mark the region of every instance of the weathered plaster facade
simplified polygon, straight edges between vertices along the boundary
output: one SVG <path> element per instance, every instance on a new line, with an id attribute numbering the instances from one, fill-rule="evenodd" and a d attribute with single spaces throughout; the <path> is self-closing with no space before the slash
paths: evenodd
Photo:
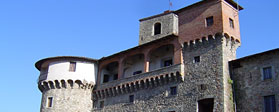
<path id="1" fill-rule="evenodd" d="M 95 81 L 98 68 L 97 65 L 97 61 L 93 59 L 81 57 L 65 56 L 61 56 L 59 57 L 52 57 L 40 60 L 36 64 L 36 68 L 40 71 L 40 75 L 38 79 L 38 87 L 42 93 L 41 112 L 91 112 L 93 107 L 92 96 L 92 91 L 96 83 Z"/>

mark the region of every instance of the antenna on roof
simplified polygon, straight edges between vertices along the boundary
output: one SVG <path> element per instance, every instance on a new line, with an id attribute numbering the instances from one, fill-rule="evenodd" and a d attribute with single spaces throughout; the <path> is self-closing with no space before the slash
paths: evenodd
<path id="1" fill-rule="evenodd" d="M 171 10 L 172 4 L 173 3 L 169 0 L 169 10 Z"/>
<path id="2" fill-rule="evenodd" d="M 237 0 L 237 13 L 236 11 L 235 15 L 236 17 L 239 11 L 239 0 Z"/>
<path id="3" fill-rule="evenodd" d="M 239 11 L 239 0 L 237 0 L 237 11 Z"/>

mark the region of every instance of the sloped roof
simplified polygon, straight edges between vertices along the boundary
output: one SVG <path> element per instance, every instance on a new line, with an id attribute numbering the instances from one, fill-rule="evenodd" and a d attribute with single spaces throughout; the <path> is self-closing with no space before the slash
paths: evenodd
<path id="1" fill-rule="evenodd" d="M 66 60 L 82 60 L 90 62 L 97 62 L 98 60 L 86 57 L 72 56 L 57 56 L 55 57 L 51 57 L 45 58 L 40 60 L 35 63 L 35 67 L 39 70 L 40 70 L 43 63 L 47 61 L 59 59 L 63 60 L 61 59 Z"/>

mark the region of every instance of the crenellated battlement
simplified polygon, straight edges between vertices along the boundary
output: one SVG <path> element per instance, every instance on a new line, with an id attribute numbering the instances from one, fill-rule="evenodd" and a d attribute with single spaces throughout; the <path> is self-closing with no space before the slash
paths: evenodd
<path id="1" fill-rule="evenodd" d="M 184 42 L 184 47 L 187 48 L 195 48 L 208 45 L 211 45 L 215 43 L 222 42 L 222 41 L 226 42 L 226 46 L 230 45 L 232 47 L 236 48 L 240 46 L 240 40 L 236 39 L 232 36 L 228 35 L 230 34 L 224 33 L 217 33 L 213 35 L 209 35 L 206 37 L 202 37 L 201 39 L 191 40 L 187 42 Z M 237 46 L 234 46 L 235 45 Z"/>
<path id="2" fill-rule="evenodd" d="M 42 92 L 45 91 L 52 89 L 85 89 L 85 90 L 89 89 L 93 89 L 95 85 L 93 82 L 89 82 L 78 80 L 56 80 L 52 81 L 50 80 L 48 81 L 43 81 L 38 84 L 38 87 Z"/>
<path id="3" fill-rule="evenodd" d="M 161 14 L 145 18 L 140 20 L 139 45 L 137 46 L 100 59 L 93 59 L 84 57 L 68 56 L 62 56 L 46 58 L 39 61 L 35 64 L 36 68 L 40 71 L 40 75 L 38 79 L 38 87 L 42 93 L 42 97 L 41 112 L 64 112 L 115 111 L 125 112 L 128 111 L 147 111 L 158 112 L 173 111 L 178 112 L 191 111 L 202 111 L 207 110 L 219 112 L 225 111 L 229 112 L 233 110 L 232 94 L 232 85 L 226 82 L 230 80 L 230 74 L 228 62 L 236 58 L 236 49 L 241 45 L 240 38 L 238 11 L 242 9 L 239 5 L 231 0 L 201 0 L 201 1 L 191 5 L 175 11 L 166 11 Z"/>
<path id="4" fill-rule="evenodd" d="M 165 85 L 172 82 L 179 82 L 183 81 L 184 75 L 184 65 L 182 64 L 179 64 L 175 65 L 156 70 L 150 72 L 144 73 L 131 77 L 126 78 L 119 80 L 106 83 L 97 86 L 95 91 L 93 91 L 94 99 L 102 99 L 119 95 L 136 92 L 137 91 L 146 89 L 150 88 L 154 88 L 160 86 Z"/>

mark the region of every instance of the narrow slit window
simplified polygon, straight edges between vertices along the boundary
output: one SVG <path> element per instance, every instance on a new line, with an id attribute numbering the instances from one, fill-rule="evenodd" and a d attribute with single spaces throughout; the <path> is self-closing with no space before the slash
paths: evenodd
<path id="1" fill-rule="evenodd" d="M 76 62 L 70 62 L 69 72 L 70 71 L 71 72 L 75 72 L 76 70 Z"/>
<path id="2" fill-rule="evenodd" d="M 206 25 L 207 27 L 212 26 L 214 22 L 213 17 L 212 15 L 211 17 L 207 17 L 206 20 Z"/>
<path id="3" fill-rule="evenodd" d="M 161 23 L 155 23 L 154 26 L 154 35 L 162 34 L 161 33 Z"/>
<path id="4" fill-rule="evenodd" d="M 129 102 L 132 103 L 134 102 L 134 95 L 130 95 L 129 98 Z"/>
<path id="5" fill-rule="evenodd" d="M 234 23 L 233 19 L 229 18 L 229 23 L 231 28 L 234 28 Z"/>
<path id="6" fill-rule="evenodd" d="M 177 93 L 177 87 L 175 85 L 174 87 L 170 87 L 170 94 L 172 95 L 176 95 Z"/>
<path id="7" fill-rule="evenodd" d="M 138 71 L 133 72 L 133 75 L 141 74 L 143 72 L 140 70 Z"/>
<path id="8" fill-rule="evenodd" d="M 100 103 L 99 108 L 103 108 L 104 106 L 104 101 L 100 101 Z"/>
<path id="9" fill-rule="evenodd" d="M 200 86 L 200 90 L 206 90 L 206 85 L 205 84 L 201 84 Z"/>
<path id="10" fill-rule="evenodd" d="M 47 100 L 47 107 L 52 107 L 53 105 L 53 97 L 48 97 Z"/>

